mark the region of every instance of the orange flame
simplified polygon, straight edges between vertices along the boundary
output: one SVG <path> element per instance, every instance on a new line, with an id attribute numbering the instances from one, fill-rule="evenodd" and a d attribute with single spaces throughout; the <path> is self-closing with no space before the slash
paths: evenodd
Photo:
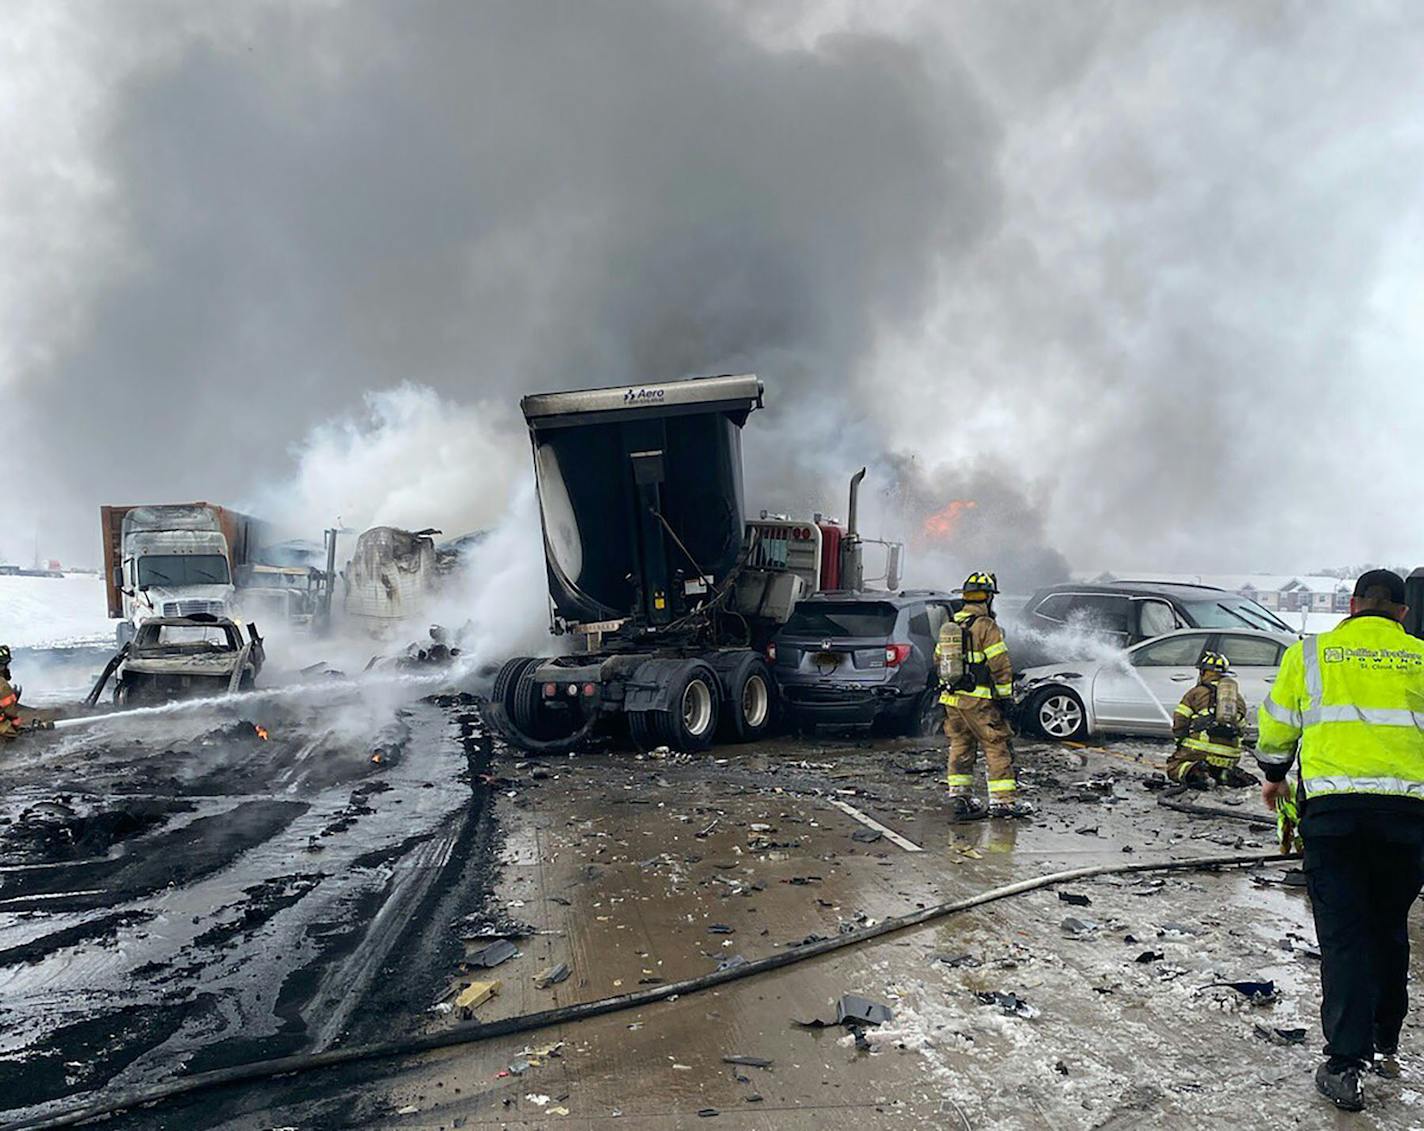
<path id="1" fill-rule="evenodd" d="M 921 539 L 928 541 L 947 541 L 953 537 L 965 512 L 978 506 L 974 500 L 956 500 L 951 501 L 940 510 L 930 515 L 924 520 L 921 530 Z"/>
<path id="2" fill-rule="evenodd" d="M 260 725 L 254 724 L 254 729 L 257 736 L 260 740 L 265 741 L 269 740 L 269 731 L 264 727 Z"/>

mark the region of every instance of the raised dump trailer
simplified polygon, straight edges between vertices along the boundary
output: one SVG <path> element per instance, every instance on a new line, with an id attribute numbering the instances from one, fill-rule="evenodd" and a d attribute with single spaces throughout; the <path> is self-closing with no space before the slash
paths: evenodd
<path id="1" fill-rule="evenodd" d="M 700 751 L 716 739 L 751 740 L 765 733 L 774 719 L 775 686 L 760 650 L 800 597 L 824 587 L 826 545 L 835 541 L 834 583 L 860 576 L 859 538 L 834 524 L 765 517 L 749 524 L 744 521 L 741 431 L 751 413 L 762 406 L 763 385 L 755 375 L 528 396 L 521 402 L 533 447 L 554 633 L 579 635 L 584 649 L 559 657 L 519 657 L 506 662 L 497 676 L 490 708 L 496 722 L 516 744 L 531 751 L 568 749 L 603 727 L 625 725 L 640 746 Z"/>

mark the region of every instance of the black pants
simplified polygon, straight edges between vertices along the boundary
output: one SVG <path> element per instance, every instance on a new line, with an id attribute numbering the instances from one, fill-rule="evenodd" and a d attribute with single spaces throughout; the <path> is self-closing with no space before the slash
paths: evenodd
<path id="1" fill-rule="evenodd" d="M 1332 1069 L 1338 1070 L 1350 1063 L 1366 1064 L 1376 1049 L 1395 1049 L 1408 1006 L 1407 980 L 1409 959 L 1408 910 L 1424 885 L 1424 863 L 1418 843 L 1407 839 L 1386 839 L 1362 828 L 1345 835 L 1312 835 L 1307 823 L 1304 866 L 1322 958 L 1322 1024 Z"/>

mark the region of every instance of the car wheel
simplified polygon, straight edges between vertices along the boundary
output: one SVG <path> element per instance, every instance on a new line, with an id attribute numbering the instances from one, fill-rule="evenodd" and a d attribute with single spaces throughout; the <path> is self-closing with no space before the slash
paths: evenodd
<path id="1" fill-rule="evenodd" d="M 928 738 L 943 734 L 945 714 L 938 689 L 932 688 L 922 694 L 908 720 L 905 734 L 911 737 Z"/>
<path id="2" fill-rule="evenodd" d="M 1067 688 L 1056 687 L 1046 689 L 1035 696 L 1029 714 L 1034 728 L 1047 737 L 1057 740 L 1078 740 L 1087 737 L 1087 719 L 1082 700 L 1076 693 Z"/>

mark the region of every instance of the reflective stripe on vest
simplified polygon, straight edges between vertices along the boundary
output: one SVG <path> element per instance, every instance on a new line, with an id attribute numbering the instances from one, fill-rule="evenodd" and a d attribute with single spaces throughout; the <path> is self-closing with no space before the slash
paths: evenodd
<path id="1" fill-rule="evenodd" d="M 12 693 L 4 699 L 0 699 L 0 709 L 6 709 L 14 706 L 17 702 L 17 696 Z"/>
<path id="2" fill-rule="evenodd" d="M 1373 778 L 1356 778 L 1344 776 L 1308 777 L 1304 783 L 1308 796 L 1356 793 L 1409 797 L 1424 800 L 1424 781 L 1385 777 Z"/>
<path id="3" fill-rule="evenodd" d="M 1304 724 L 1302 713 L 1285 708 L 1268 697 L 1262 702 L 1262 707 L 1274 720 L 1300 729 Z"/>

